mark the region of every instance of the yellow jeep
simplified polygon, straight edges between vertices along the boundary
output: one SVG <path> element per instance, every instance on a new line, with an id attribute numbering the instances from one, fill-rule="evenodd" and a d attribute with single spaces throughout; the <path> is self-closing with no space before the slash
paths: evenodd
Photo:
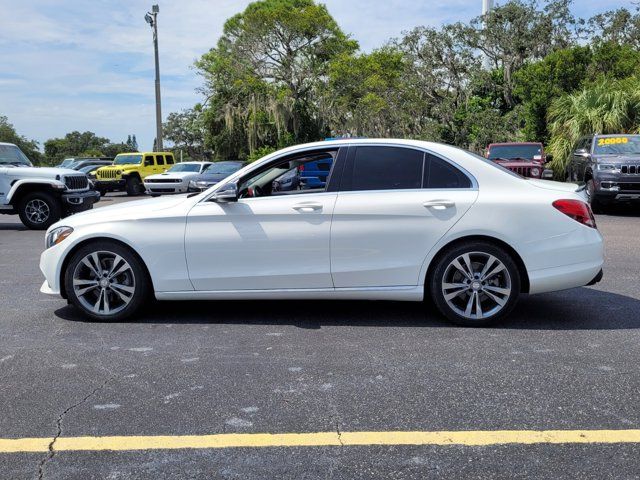
<path id="1" fill-rule="evenodd" d="M 109 191 L 126 191 L 128 195 L 139 195 L 145 192 L 143 181 L 146 176 L 164 172 L 175 163 L 173 154 L 170 152 L 137 152 L 135 153 L 121 153 L 116 156 L 112 165 L 99 168 L 96 172 L 95 188 L 103 195 Z"/>

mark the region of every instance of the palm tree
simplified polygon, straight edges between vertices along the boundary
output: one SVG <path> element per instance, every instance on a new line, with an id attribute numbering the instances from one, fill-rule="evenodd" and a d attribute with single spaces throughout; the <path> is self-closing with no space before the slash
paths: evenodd
<path id="1" fill-rule="evenodd" d="M 548 117 L 551 138 L 548 150 L 553 156 L 551 166 L 558 176 L 562 176 L 565 170 L 570 156 L 577 140 L 584 135 L 596 133 L 604 134 L 613 133 L 635 133 L 640 132 L 640 78 L 632 78 L 619 81 L 613 81 L 604 79 L 595 84 L 580 91 L 565 95 L 553 101 L 549 109 Z"/>

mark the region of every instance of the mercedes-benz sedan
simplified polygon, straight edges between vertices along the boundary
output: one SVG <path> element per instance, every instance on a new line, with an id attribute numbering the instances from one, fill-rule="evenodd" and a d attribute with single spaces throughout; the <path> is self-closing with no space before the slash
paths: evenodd
<path id="1" fill-rule="evenodd" d="M 118 321 L 134 314 L 151 297 L 160 300 L 221 299 L 350 299 L 430 301 L 450 320 L 464 325 L 485 325 L 508 316 L 522 293 L 537 294 L 595 283 L 602 277 L 603 243 L 584 195 L 575 185 L 522 178 L 496 164 L 455 147 L 421 141 L 352 139 L 308 144 L 283 149 L 249 165 L 204 192 L 190 196 L 156 198 L 107 207 L 63 219 L 48 230 L 40 265 L 46 278 L 41 291 L 66 298 L 89 318 Z M 331 160 L 327 182 L 317 188 L 283 191 L 272 188 L 275 180 L 287 172 L 328 156 Z"/>

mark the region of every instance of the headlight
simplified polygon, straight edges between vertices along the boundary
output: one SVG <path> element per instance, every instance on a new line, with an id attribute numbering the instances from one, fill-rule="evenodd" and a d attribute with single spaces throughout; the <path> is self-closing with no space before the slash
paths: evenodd
<path id="1" fill-rule="evenodd" d="M 540 170 L 537 168 L 532 168 L 531 171 L 531 175 L 534 177 L 538 177 L 540 174 Z"/>
<path id="2" fill-rule="evenodd" d="M 46 239 L 46 248 L 49 248 L 60 243 L 66 239 L 74 230 L 70 227 L 66 227 L 62 226 L 64 227 L 59 227 L 54 229 L 47 234 Z"/>
<path id="3" fill-rule="evenodd" d="M 619 173 L 620 171 L 619 167 L 617 165 L 611 164 L 598 164 L 597 167 L 598 170 L 613 173 Z"/>
<path id="4" fill-rule="evenodd" d="M 122 171 L 120 170 L 116 170 L 116 175 L 121 175 L 122 173 Z"/>

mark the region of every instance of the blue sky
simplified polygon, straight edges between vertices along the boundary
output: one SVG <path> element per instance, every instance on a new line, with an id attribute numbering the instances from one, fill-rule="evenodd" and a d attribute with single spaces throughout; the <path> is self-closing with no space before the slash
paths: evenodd
<path id="1" fill-rule="evenodd" d="M 72 130 L 89 130 L 116 141 L 124 141 L 129 133 L 136 133 L 141 148 L 151 148 L 154 135 L 154 81 L 151 31 L 142 18 L 154 0 L 122 0 L 0 0 L 0 90 L 0 115 L 6 115 L 20 133 L 43 143 L 46 139 L 63 135 Z M 189 107 L 202 99 L 196 90 L 202 83 L 192 67 L 194 60 L 217 43 L 225 19 L 244 9 L 249 2 L 245 0 L 160 0 L 159 35 L 163 114 Z M 363 50 L 370 50 L 418 25 L 436 26 L 460 20 L 466 21 L 480 13 L 482 0 L 328 0 L 324 2 L 343 30 L 359 41 Z M 633 8 L 632 0 L 574 0 L 574 12 L 586 18 L 596 12 L 622 7 Z"/>

